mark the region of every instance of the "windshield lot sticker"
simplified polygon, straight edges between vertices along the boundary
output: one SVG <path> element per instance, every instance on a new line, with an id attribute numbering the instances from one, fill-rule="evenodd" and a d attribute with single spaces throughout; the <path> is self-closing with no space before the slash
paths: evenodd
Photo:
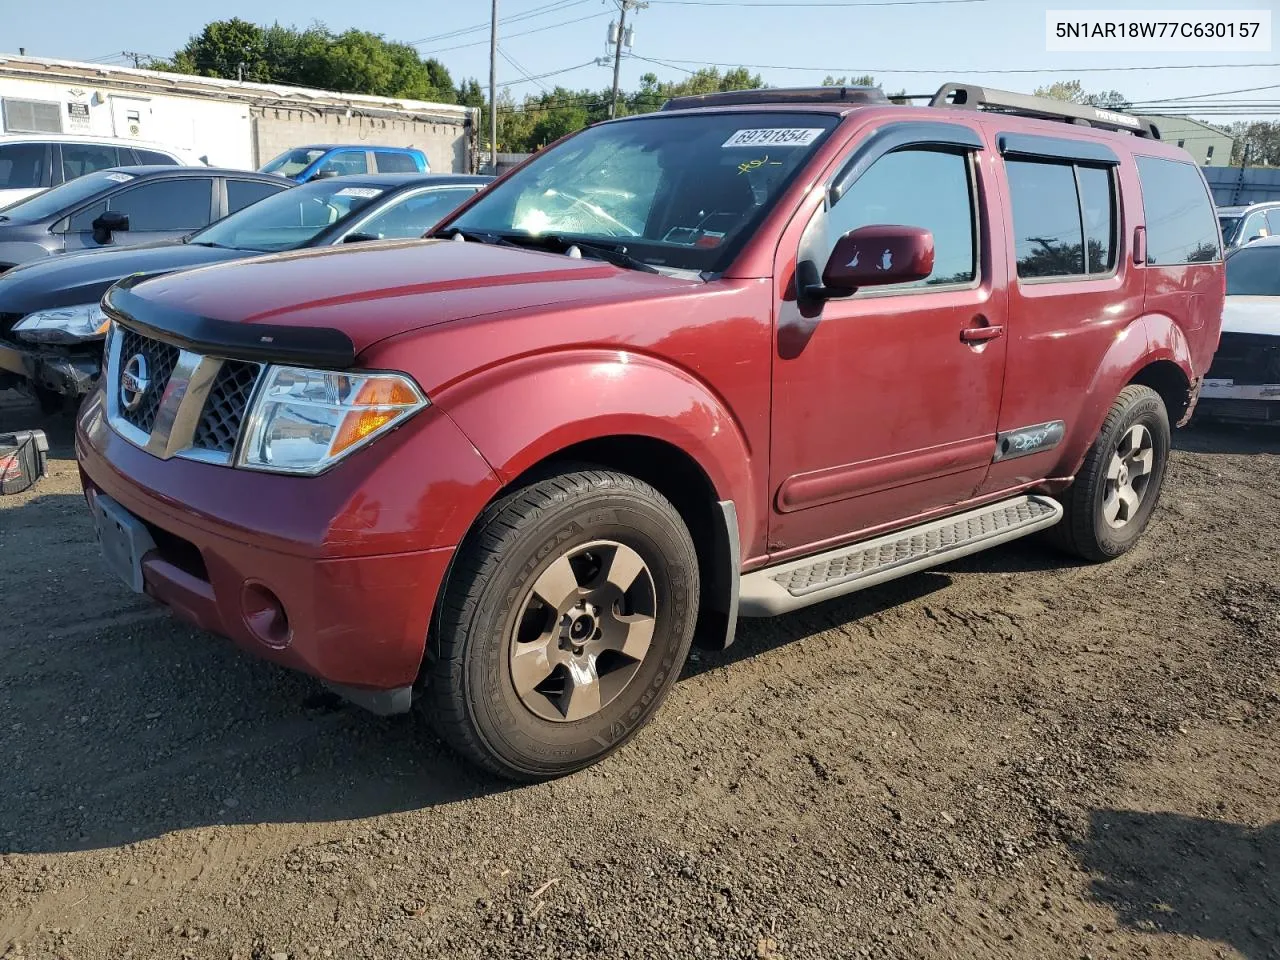
<path id="1" fill-rule="evenodd" d="M 823 132 L 821 128 L 759 128 L 757 129 L 742 129 L 735 132 L 722 144 L 722 148 L 753 146 L 786 147 L 795 146 L 808 146 Z"/>
<path id="2" fill-rule="evenodd" d="M 334 196 L 345 197 L 373 198 L 378 196 L 383 191 L 377 188 L 355 187 L 347 187 L 338 191 Z"/>
<path id="3" fill-rule="evenodd" d="M 782 165 L 781 161 L 772 161 L 767 154 L 764 157 L 739 163 L 737 168 L 740 175 L 749 173 L 751 171 L 766 166 Z"/>
<path id="4" fill-rule="evenodd" d="M 109 173 L 105 175 L 106 179 L 120 183 L 127 182 L 135 178 L 131 175 L 123 173 Z"/>

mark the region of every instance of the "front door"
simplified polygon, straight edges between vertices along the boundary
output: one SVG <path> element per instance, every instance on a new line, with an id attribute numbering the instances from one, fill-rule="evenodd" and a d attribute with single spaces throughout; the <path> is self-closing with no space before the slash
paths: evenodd
<path id="1" fill-rule="evenodd" d="M 886 130 L 855 147 L 845 170 L 856 177 L 832 203 L 832 191 L 803 232 L 798 257 L 823 267 L 837 238 L 861 225 L 890 224 L 928 228 L 935 244 L 935 269 L 924 281 L 866 288 L 849 297 L 815 302 L 785 298 L 778 307 L 772 419 L 771 484 L 774 499 L 769 539 L 771 553 L 799 552 L 844 540 L 972 497 L 986 474 L 994 452 L 1005 359 L 1005 269 L 990 257 L 989 219 L 983 212 L 982 142 L 969 126 L 956 126 L 952 144 L 943 124 L 929 124 L 932 133 L 917 140 Z"/>
<path id="2" fill-rule="evenodd" d="M 129 230 L 114 233 L 107 242 L 111 246 L 127 246 L 177 238 L 209 224 L 214 218 L 213 177 L 197 176 L 153 180 L 120 190 L 107 198 L 85 207 L 70 216 L 64 242 L 67 251 L 101 249 L 103 245 L 94 237 L 93 224 L 95 219 L 108 210 L 122 213 L 129 217 Z"/>

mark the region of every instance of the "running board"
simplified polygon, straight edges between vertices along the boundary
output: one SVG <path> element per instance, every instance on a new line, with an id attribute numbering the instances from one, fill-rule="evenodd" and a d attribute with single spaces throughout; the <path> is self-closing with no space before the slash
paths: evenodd
<path id="1" fill-rule="evenodd" d="M 1037 532 L 1060 521 L 1063 511 L 1061 505 L 1051 498 L 1031 495 L 993 503 L 975 510 L 743 575 L 740 586 L 739 615 L 747 617 L 765 617 L 781 614 L 898 578 Z"/>

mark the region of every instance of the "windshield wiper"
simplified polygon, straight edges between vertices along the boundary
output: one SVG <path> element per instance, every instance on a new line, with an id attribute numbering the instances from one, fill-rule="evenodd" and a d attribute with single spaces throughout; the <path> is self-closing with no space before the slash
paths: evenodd
<path id="1" fill-rule="evenodd" d="M 656 274 L 662 272 L 653 266 L 626 253 L 623 246 L 612 247 L 604 246 L 575 239 L 571 237 L 551 234 L 519 238 L 537 246 L 558 245 L 563 254 L 576 247 L 582 254 L 625 268 Z"/>

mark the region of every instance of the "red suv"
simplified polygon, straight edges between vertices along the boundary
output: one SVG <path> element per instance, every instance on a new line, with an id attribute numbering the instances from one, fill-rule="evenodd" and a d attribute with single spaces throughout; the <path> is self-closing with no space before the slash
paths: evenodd
<path id="1" fill-rule="evenodd" d="M 1134 545 L 1155 507 L 1168 461 L 1171 424 L 1188 419 L 1217 342 L 1225 287 L 1220 236 L 1206 184 L 1190 157 L 1133 116 L 951 84 L 926 107 L 895 105 L 874 89 L 766 90 L 674 100 L 657 113 L 597 125 L 558 142 L 478 195 L 428 238 L 286 254 L 116 285 L 102 302 L 113 323 L 102 384 L 81 409 L 76 440 L 85 488 L 108 560 L 132 587 L 263 657 L 307 672 L 377 713 L 405 711 L 417 699 L 450 745 L 490 770 L 516 779 L 555 776 L 598 760 L 634 734 L 673 686 L 692 642 L 730 644 L 738 617 L 778 615 L 1041 530 L 1091 562 L 1114 558 Z"/>

